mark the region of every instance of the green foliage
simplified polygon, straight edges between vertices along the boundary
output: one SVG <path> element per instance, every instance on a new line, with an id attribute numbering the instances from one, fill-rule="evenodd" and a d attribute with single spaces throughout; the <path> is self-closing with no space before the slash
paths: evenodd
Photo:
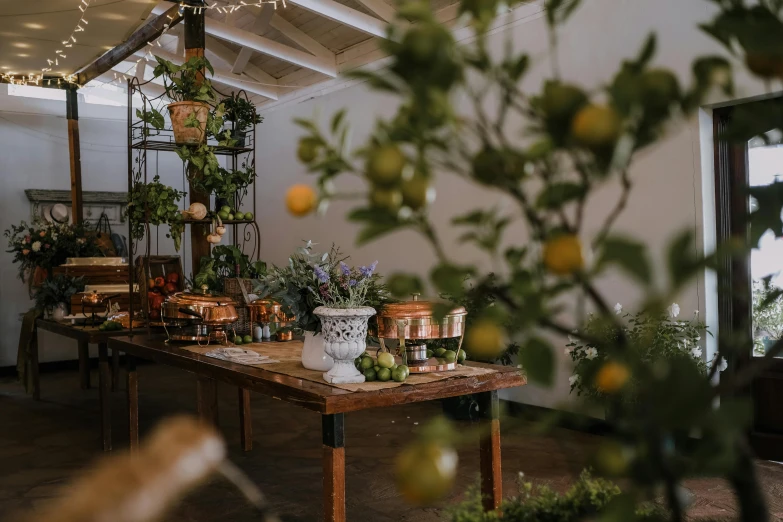
<path id="1" fill-rule="evenodd" d="M 244 132 L 252 126 L 263 122 L 263 118 L 257 114 L 255 106 L 244 97 L 238 94 L 235 94 L 230 97 L 225 98 L 220 102 L 225 107 L 224 120 L 230 122 L 234 122 L 234 130 L 238 132 Z"/>
<path id="2" fill-rule="evenodd" d="M 783 339 L 783 296 L 780 289 L 770 285 L 768 281 L 753 281 L 753 297 L 752 295 L 753 306 L 752 314 L 753 320 L 753 330 L 754 334 L 765 335 L 771 339 L 776 340 Z"/>
<path id="3" fill-rule="evenodd" d="M 451 522 L 488 522 L 501 520 L 505 522 L 578 522 L 595 519 L 621 497 L 621 489 L 611 481 L 593 477 L 589 471 L 584 470 L 577 481 L 562 495 L 547 486 L 534 486 L 530 481 L 521 481 L 519 496 L 504 501 L 498 512 L 484 512 L 479 489 L 473 488 L 468 491 L 466 500 L 451 510 L 448 515 Z M 651 504 L 642 504 L 633 508 L 631 517 L 623 519 L 627 522 L 665 520 L 663 509 Z"/>
<path id="4" fill-rule="evenodd" d="M 65 303 L 70 308 L 70 300 L 73 295 L 84 290 L 85 282 L 83 277 L 73 277 L 61 274 L 45 280 L 35 291 L 34 295 L 35 307 L 39 310 L 49 312 L 61 303 Z"/>
<path id="5" fill-rule="evenodd" d="M 144 238 L 147 224 L 157 226 L 165 224 L 169 224 L 169 232 L 166 236 L 173 239 L 176 251 L 179 251 L 182 236 L 185 227 L 178 203 L 187 194 L 159 182 L 160 178 L 157 174 L 150 183 L 143 183 L 140 171 L 136 177 L 128 202 L 126 213 L 131 222 L 131 239 L 140 240 Z"/>
<path id="6" fill-rule="evenodd" d="M 210 81 L 203 71 L 208 71 L 214 76 L 214 70 L 207 58 L 195 56 L 190 58 L 180 66 L 160 57 L 155 56 L 157 64 L 153 71 L 154 78 L 163 78 L 164 88 L 168 97 L 174 101 L 197 101 L 209 103 L 215 100 L 214 90 Z"/>

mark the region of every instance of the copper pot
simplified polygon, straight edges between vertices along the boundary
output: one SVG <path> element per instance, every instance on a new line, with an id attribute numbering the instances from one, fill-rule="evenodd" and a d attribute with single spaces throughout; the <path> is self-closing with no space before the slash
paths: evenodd
<path id="1" fill-rule="evenodd" d="M 231 298 L 213 293 L 203 289 L 199 291 L 178 292 L 169 296 L 163 304 L 161 309 L 163 320 L 173 322 L 197 323 L 209 326 L 221 326 L 235 323 L 238 319 L 236 304 Z"/>
<path id="2" fill-rule="evenodd" d="M 262 299 L 251 302 L 248 306 L 254 321 L 264 324 L 273 323 L 289 323 L 294 321 L 296 317 L 287 315 L 283 310 L 283 305 L 271 299 Z"/>
<path id="3" fill-rule="evenodd" d="M 377 316 L 377 337 L 388 339 L 410 339 L 415 340 L 451 338 L 463 337 L 467 312 L 465 308 L 461 306 L 450 309 L 446 315 L 438 322 L 433 315 L 434 302 L 418 301 L 418 294 L 414 294 L 412 301 L 388 304 L 381 308 Z"/>
<path id="4" fill-rule="evenodd" d="M 107 300 L 118 296 L 119 294 L 112 295 L 108 295 L 101 293 L 96 292 L 98 291 L 94 291 L 90 293 L 84 293 L 81 298 L 82 305 L 95 306 L 103 304 Z"/>

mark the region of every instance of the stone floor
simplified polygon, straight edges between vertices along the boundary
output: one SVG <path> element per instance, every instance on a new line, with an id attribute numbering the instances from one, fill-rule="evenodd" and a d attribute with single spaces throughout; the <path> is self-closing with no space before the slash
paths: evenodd
<path id="1" fill-rule="evenodd" d="M 61 486 L 75 473 L 101 455 L 97 389 L 79 390 L 76 372 L 62 372 L 42 375 L 42 402 L 31 401 L 13 379 L 0 380 L 0 520 L 15 512 L 28 511 L 57 494 Z M 253 394 L 254 448 L 250 453 L 240 452 L 235 390 L 225 386 L 220 388 L 220 426 L 231 449 L 231 459 L 259 484 L 285 522 L 316 521 L 321 518 L 321 437 L 319 415 L 275 400 Z M 397 495 L 391 481 L 394 457 L 418 425 L 440 412 L 439 403 L 428 403 L 346 415 L 347 472 L 347 511 L 349 520 L 381 522 L 404 520 L 427 522 L 447 520 L 441 509 L 459 498 L 459 493 L 477 480 L 478 450 L 468 448 L 461 451 L 458 483 L 453 497 L 440 506 L 424 509 L 408 507 Z M 503 471 L 506 495 L 513 495 L 518 471 L 523 471 L 527 478 L 564 490 L 577 474 L 598 437 L 564 430 L 555 436 L 528 435 L 519 427 L 503 432 Z M 160 366 L 140 366 L 140 422 L 142 435 L 161 418 L 169 414 L 195 411 L 195 377 Z M 239 522 L 258 519 L 232 486 L 216 480 L 189 496 L 168 520 L 187 521 L 212 521 L 219 518 Z M 691 516 L 730 520 L 735 508 L 730 491 L 721 480 L 703 479 L 686 484 L 696 497 Z M 760 462 L 759 468 L 775 520 L 783 520 L 783 465 Z M 120 451 L 127 446 L 124 392 L 113 393 L 114 446 Z M 93 371 L 93 387 L 98 381 Z"/>

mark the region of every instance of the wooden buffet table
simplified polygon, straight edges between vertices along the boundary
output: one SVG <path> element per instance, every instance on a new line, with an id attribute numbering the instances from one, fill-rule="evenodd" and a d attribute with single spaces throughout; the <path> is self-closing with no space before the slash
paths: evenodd
<path id="1" fill-rule="evenodd" d="M 394 387 L 369 391 L 348 391 L 323 382 L 298 378 L 258 367 L 242 365 L 206 356 L 180 346 L 167 344 L 161 337 L 143 333 L 132 336 L 116 337 L 109 340 L 109 348 L 127 353 L 127 395 L 129 415 L 130 444 L 132 450 L 138 447 L 138 379 L 135 358 L 150 360 L 194 373 L 197 377 L 197 401 L 199 415 L 207 421 L 217 423 L 217 381 L 241 388 L 240 393 L 247 393 L 251 390 L 319 413 L 322 417 L 324 500 L 325 521 L 330 522 L 345 522 L 345 475 L 344 414 L 361 410 L 433 400 L 469 394 L 478 394 L 480 402 L 484 402 L 490 428 L 480 444 L 480 452 L 482 492 L 485 498 L 485 508 L 493 509 L 499 506 L 502 496 L 502 484 L 500 450 L 500 431 L 497 390 L 524 385 L 526 381 L 516 368 L 472 363 L 468 366 L 486 370 L 479 375 L 453 377 L 438 381 L 412 385 L 405 384 Z M 249 416 L 249 409 L 240 412 L 240 416 Z"/>
<path id="2" fill-rule="evenodd" d="M 80 384 L 82 389 L 90 389 L 89 344 L 97 344 L 99 355 L 99 393 L 101 408 L 101 423 L 103 443 L 103 448 L 107 451 L 111 449 L 110 392 L 117 389 L 119 362 L 119 351 L 115 349 L 112 354 L 112 364 L 110 369 L 109 364 L 107 343 L 110 338 L 120 336 L 128 336 L 128 330 L 110 331 L 100 331 L 97 326 L 79 325 L 73 325 L 47 319 L 37 319 L 36 324 L 37 329 L 49 331 L 65 337 L 77 340 L 78 346 Z M 38 367 L 39 361 L 37 333 L 31 345 L 31 351 L 29 355 L 31 376 L 33 384 L 33 395 L 36 400 L 40 399 L 40 380 Z"/>

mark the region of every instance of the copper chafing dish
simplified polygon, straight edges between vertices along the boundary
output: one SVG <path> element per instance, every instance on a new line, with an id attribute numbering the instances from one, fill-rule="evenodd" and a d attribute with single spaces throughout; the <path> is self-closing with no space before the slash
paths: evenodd
<path id="1" fill-rule="evenodd" d="M 117 294 L 109 295 L 102 293 L 100 293 L 95 290 L 91 292 L 83 293 L 81 298 L 82 314 L 86 316 L 88 312 L 92 314 L 91 320 L 93 325 L 96 323 L 96 313 L 106 311 L 108 310 L 110 303 L 110 299 L 120 296 Z"/>
<path id="2" fill-rule="evenodd" d="M 161 317 L 170 341 L 227 341 L 226 329 L 238 320 L 238 316 L 235 302 L 229 297 L 209 292 L 206 288 L 196 291 L 178 292 L 169 296 L 161 307 Z M 173 332 L 168 332 L 168 327 L 174 327 Z"/>
<path id="3" fill-rule="evenodd" d="M 250 313 L 250 320 L 252 325 L 257 322 L 263 325 L 274 325 L 278 331 L 276 333 L 274 338 L 278 341 L 288 341 L 293 339 L 293 324 L 296 318 L 285 313 L 282 304 L 269 298 L 252 301 L 248 306 Z"/>
<path id="4" fill-rule="evenodd" d="M 465 331 L 467 312 L 464 307 L 453 307 L 438 321 L 434 316 L 435 303 L 427 301 L 419 301 L 419 294 L 414 294 L 412 301 L 388 304 L 381 308 L 377 316 L 376 334 L 380 342 L 382 350 L 387 351 L 385 340 L 390 339 L 398 340 L 397 353 L 410 368 L 411 373 L 423 373 L 456 369 L 457 362 L 448 362 L 438 357 L 426 357 L 426 340 L 450 338 L 459 338 L 459 348 L 461 349 Z"/>

